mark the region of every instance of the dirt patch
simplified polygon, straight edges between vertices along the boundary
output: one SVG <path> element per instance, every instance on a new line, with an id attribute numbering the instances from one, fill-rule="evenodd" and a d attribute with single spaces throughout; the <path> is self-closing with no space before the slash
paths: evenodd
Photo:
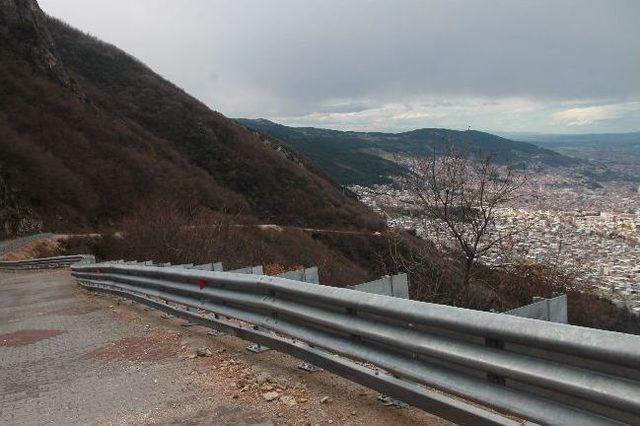
<path id="1" fill-rule="evenodd" d="M 73 304 L 68 306 L 57 308 L 47 312 L 47 314 L 65 316 L 79 316 L 87 314 L 101 309 L 100 307 L 88 305 L 77 304 Z"/>
<path id="2" fill-rule="evenodd" d="M 347 426 L 384 425 L 412 426 L 416 425 L 443 426 L 451 424 L 414 408 L 399 410 L 385 406 L 377 400 L 377 392 L 367 389 L 324 371 L 309 373 L 298 368 L 299 361 L 273 350 L 257 354 L 246 351 L 247 342 L 232 336 L 210 336 L 207 328 L 199 326 L 183 327 L 184 321 L 167 317 L 163 313 L 118 297 L 106 297 L 87 293 L 87 299 L 106 307 L 120 318 L 130 318 L 130 322 L 149 336 L 167 333 L 171 339 L 166 341 L 175 349 L 176 357 L 162 362 L 165 367 L 176 373 L 181 392 L 153 409 L 135 411 L 119 419 L 120 424 L 263 424 L 304 426 L 319 424 L 338 424 Z"/>
<path id="3" fill-rule="evenodd" d="M 174 334 L 164 333 L 141 337 L 136 336 L 123 338 L 113 342 L 103 347 L 87 352 L 84 356 L 85 358 L 107 360 L 153 361 L 159 361 L 177 354 L 176 346 L 177 338 Z"/>
<path id="4" fill-rule="evenodd" d="M 275 263 L 270 263 L 263 266 L 264 273 L 267 275 L 275 276 L 289 271 L 293 271 L 304 268 L 304 265 L 295 265 L 288 267 L 281 264 Z"/>
<path id="5" fill-rule="evenodd" d="M 0 346 L 17 347 L 28 345 L 49 338 L 65 333 L 65 330 L 45 329 L 30 329 L 28 330 L 22 330 L 2 335 L 0 335 Z"/>
<path id="6" fill-rule="evenodd" d="M 42 303 L 49 302 L 54 302 L 63 300 L 67 299 L 71 301 L 72 300 L 74 300 L 74 293 L 71 291 L 60 291 L 60 292 L 41 297 L 38 298 L 38 302 Z"/>

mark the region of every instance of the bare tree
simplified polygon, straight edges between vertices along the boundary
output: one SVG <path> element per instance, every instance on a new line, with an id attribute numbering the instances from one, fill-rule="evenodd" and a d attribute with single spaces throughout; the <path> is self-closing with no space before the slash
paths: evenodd
<path id="1" fill-rule="evenodd" d="M 463 254 L 464 260 L 464 272 L 461 284 L 462 290 L 468 286 L 478 259 L 494 247 L 514 235 L 518 230 L 498 233 L 495 226 L 497 209 L 516 197 L 526 180 L 524 176 L 508 166 L 498 166 L 491 156 L 471 158 L 449 146 L 444 153 L 414 160 L 412 166 L 412 171 L 407 178 L 407 187 L 417 208 L 431 219 L 443 225 Z"/>
<path id="2" fill-rule="evenodd" d="M 450 287 L 446 285 L 448 272 L 444 266 L 433 261 L 438 259 L 433 255 L 438 251 L 429 241 L 422 244 L 411 244 L 405 233 L 395 229 L 391 229 L 383 235 L 385 239 L 385 250 L 379 253 L 378 262 L 384 274 L 394 274 L 400 271 L 408 273 L 411 284 L 411 299 L 447 304 L 452 302 Z"/>

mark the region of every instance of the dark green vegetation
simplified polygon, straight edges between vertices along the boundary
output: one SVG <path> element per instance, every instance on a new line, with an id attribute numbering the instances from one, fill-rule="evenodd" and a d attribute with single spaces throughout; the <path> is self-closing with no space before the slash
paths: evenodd
<path id="1" fill-rule="evenodd" d="M 200 206 L 238 217 L 292 225 L 381 228 L 381 220 L 306 161 L 275 142 L 268 143 L 242 126 L 211 110 L 122 51 L 44 15 L 34 1 L 10 1 L 0 4 L 0 187 L 2 233 L 11 234 L 44 228 L 48 230 L 75 230 L 94 229 L 113 224 L 134 211 L 147 208 L 149 201 L 160 198 L 196 207 Z"/>
<path id="2" fill-rule="evenodd" d="M 517 142 L 484 132 L 474 131 L 459 131 L 444 129 L 422 129 L 401 133 L 360 132 L 342 131 L 314 128 L 300 128 L 284 126 L 264 119 L 237 119 L 237 121 L 254 130 L 279 139 L 285 142 L 292 148 L 309 157 L 330 176 L 342 184 L 357 184 L 366 185 L 389 182 L 388 175 L 398 175 L 404 172 L 405 168 L 390 160 L 394 156 L 422 156 L 444 151 L 449 144 L 458 151 L 480 156 L 490 155 L 498 162 L 524 167 L 528 164 L 542 164 L 550 166 L 566 166 L 576 164 L 576 160 L 526 142 Z"/>

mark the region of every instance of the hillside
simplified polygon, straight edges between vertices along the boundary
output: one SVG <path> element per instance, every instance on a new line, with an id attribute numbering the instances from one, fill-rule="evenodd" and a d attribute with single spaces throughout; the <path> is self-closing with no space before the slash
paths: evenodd
<path id="1" fill-rule="evenodd" d="M 498 162 L 518 164 L 540 163 L 551 166 L 562 166 L 575 164 L 576 160 L 526 142 L 517 142 L 484 132 L 474 131 L 458 131 L 446 129 L 421 129 L 400 133 L 363 132 L 341 131 L 306 127 L 302 128 L 284 126 L 264 119 L 236 119 L 249 128 L 285 141 L 289 146 L 307 156 L 314 161 L 330 176 L 343 184 L 364 184 L 383 183 L 388 181 L 388 176 L 400 174 L 404 169 L 396 163 L 385 158 L 395 155 L 407 156 L 426 155 L 443 150 L 448 144 L 452 144 L 456 149 L 468 152 L 473 155 L 492 155 Z"/>
<path id="2" fill-rule="evenodd" d="M 128 54 L 45 15 L 35 1 L 6 0 L 0 3 L 0 189 L 2 232 L 9 235 L 42 229 L 53 230 L 93 229 L 110 225 L 147 205 L 149 200 L 162 199 L 195 208 L 201 207 L 233 216 L 291 225 L 380 228 L 379 219 L 304 159 L 274 141 L 268 141 L 209 108 L 169 82 Z"/>

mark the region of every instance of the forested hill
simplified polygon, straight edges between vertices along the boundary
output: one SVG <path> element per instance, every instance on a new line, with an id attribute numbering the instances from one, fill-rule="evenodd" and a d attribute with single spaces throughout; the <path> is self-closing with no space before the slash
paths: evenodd
<path id="1" fill-rule="evenodd" d="M 89 229 L 113 223 L 161 198 L 180 204 L 206 208 L 235 216 L 247 216 L 263 222 L 316 226 L 379 227 L 381 220 L 302 158 L 210 109 L 126 53 L 45 15 L 34 0 L 4 0 L 0 5 L 0 233 L 12 234 L 42 229 Z"/>
<path id="2" fill-rule="evenodd" d="M 466 151 L 473 155 L 491 155 L 499 162 L 515 164 L 540 163 L 551 166 L 562 166 L 575 164 L 576 160 L 526 142 L 517 142 L 488 133 L 477 131 L 461 131 L 431 128 L 399 133 L 365 132 L 341 131 L 308 127 L 289 127 L 263 119 L 236 119 L 249 128 L 280 139 L 315 162 L 328 174 L 342 184 L 369 184 L 386 182 L 388 176 L 402 173 L 404 168 L 386 158 L 395 154 L 412 156 L 432 154 L 433 150 L 442 150 L 449 144 L 462 151 Z"/>

